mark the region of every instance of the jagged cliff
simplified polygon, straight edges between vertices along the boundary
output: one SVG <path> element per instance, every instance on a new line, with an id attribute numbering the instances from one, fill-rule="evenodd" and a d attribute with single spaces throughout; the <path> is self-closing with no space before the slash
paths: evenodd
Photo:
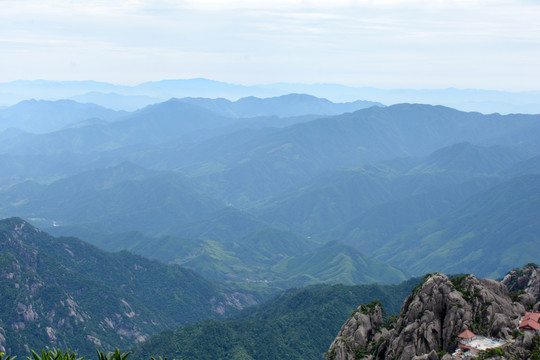
<path id="1" fill-rule="evenodd" d="M 531 308 L 535 311 L 540 311 L 540 267 L 534 266 L 534 264 L 529 264 L 522 269 L 515 269 L 509 272 L 502 281 L 510 293 L 511 297 L 524 305 L 528 308 Z"/>
<path id="2" fill-rule="evenodd" d="M 486 279 L 479 279 L 472 275 L 455 276 L 449 277 L 442 274 L 428 274 L 405 300 L 400 314 L 383 326 L 382 310 L 377 306 L 367 313 L 365 305 L 359 308 L 360 315 L 354 314 L 345 324 L 327 352 L 327 360 L 382 359 L 437 359 L 444 354 L 451 353 L 457 346 L 457 335 L 468 328 L 478 335 L 509 340 L 511 344 L 507 347 L 507 353 L 516 358 L 526 358 L 533 341 L 531 333 L 524 335 L 516 331 L 520 320 L 527 310 L 539 308 L 538 287 L 540 280 L 540 272 L 538 267 L 529 265 L 522 270 L 511 272 L 502 282 Z"/>

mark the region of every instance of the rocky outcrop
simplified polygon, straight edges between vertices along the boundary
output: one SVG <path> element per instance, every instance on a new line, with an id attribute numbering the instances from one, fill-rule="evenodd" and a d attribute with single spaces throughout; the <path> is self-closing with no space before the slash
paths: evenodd
<path id="1" fill-rule="evenodd" d="M 526 311 L 526 305 L 520 301 L 513 301 L 508 292 L 507 283 L 486 279 L 479 279 L 471 275 L 448 277 L 442 274 L 429 274 L 413 291 L 404 302 L 401 312 L 395 321 L 382 328 L 375 328 L 376 324 L 380 324 L 379 309 L 372 313 L 363 313 L 362 324 L 356 325 L 357 317 L 353 317 L 347 321 L 328 351 L 327 359 L 345 360 L 365 358 L 372 359 L 437 359 L 439 354 L 451 352 L 457 347 L 457 335 L 468 328 L 477 334 L 494 338 L 511 339 L 516 336 L 516 330 L 520 320 Z M 528 277 L 527 284 L 522 291 L 526 298 L 534 296 L 537 282 L 538 267 L 527 271 Z M 523 279 L 516 282 L 525 283 Z M 368 318 L 376 320 L 367 322 Z"/>
<path id="2" fill-rule="evenodd" d="M 522 269 L 515 269 L 509 272 L 502 281 L 502 284 L 507 287 L 513 299 L 520 302 L 528 309 L 534 308 L 535 311 L 540 311 L 540 307 L 538 304 L 540 301 L 540 267 L 534 264 L 528 264 Z"/>
<path id="3" fill-rule="evenodd" d="M 356 310 L 353 313 L 349 319 L 345 324 L 332 344 L 328 353 L 327 359 L 340 360 L 354 360 L 363 354 L 363 350 L 367 347 L 369 339 L 371 339 L 375 336 L 383 321 L 383 315 L 381 306 L 376 303 L 371 303 L 367 305 L 362 305 Z"/>

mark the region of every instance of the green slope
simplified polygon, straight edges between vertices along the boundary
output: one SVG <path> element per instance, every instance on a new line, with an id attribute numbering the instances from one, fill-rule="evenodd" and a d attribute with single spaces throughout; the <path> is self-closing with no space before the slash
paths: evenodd
<path id="1" fill-rule="evenodd" d="M 498 177 L 488 177 L 473 180 L 462 183 L 443 186 L 400 199 L 387 202 L 380 205 L 376 205 L 361 213 L 351 220 L 337 226 L 331 230 L 321 234 L 316 238 L 323 238 L 328 237 L 337 238 L 367 254 L 372 254 L 390 241 L 401 232 L 415 225 L 443 215 L 452 209 L 458 204 L 476 193 L 489 188 L 500 182 Z"/>
<path id="2" fill-rule="evenodd" d="M 177 358 L 214 360 L 223 359 L 231 360 L 250 359 L 256 360 L 275 359 L 320 359 L 342 324 L 343 320 L 353 312 L 360 303 L 368 303 L 376 299 L 382 300 L 389 315 L 398 313 L 403 300 L 420 279 L 414 279 L 398 285 L 367 285 L 349 286 L 339 285 L 327 286 L 319 285 L 297 290 L 291 290 L 257 308 L 247 309 L 239 314 L 233 319 L 220 322 L 210 321 L 185 326 L 173 331 L 167 331 L 153 337 L 136 348 L 133 355 L 139 358 L 158 355 Z"/>
<path id="3" fill-rule="evenodd" d="M 211 317 L 221 317 L 225 314 L 229 314 L 248 304 L 253 304 L 257 299 L 250 294 L 232 290 L 209 281 L 192 271 L 175 265 L 167 265 L 125 252 L 110 254 L 74 238 L 55 238 L 35 228 L 17 217 L 0 221 L 1 302 L 0 307 L 0 326 L 3 337 L 2 344 L 10 354 L 21 355 L 28 354 L 25 345 L 37 349 L 47 346 L 73 349 L 81 355 L 92 355 L 97 347 L 109 350 L 115 346 L 124 347 L 130 346 L 164 329 Z"/>
<path id="4" fill-rule="evenodd" d="M 382 283 L 395 283 L 403 280 L 404 276 L 402 272 L 383 262 L 370 258 L 353 248 L 337 242 L 333 242 L 322 246 L 305 237 L 290 232 L 268 227 L 250 233 L 234 241 L 224 242 L 166 235 L 152 238 L 136 232 L 105 234 L 94 231 L 86 231 L 80 228 L 50 228 L 54 233 L 66 235 L 71 232 L 107 250 L 116 251 L 125 249 L 149 258 L 156 259 L 168 263 L 175 263 L 193 269 L 204 276 L 212 279 L 233 281 L 236 285 L 261 288 L 257 285 L 265 285 L 267 292 L 277 288 L 284 289 L 291 287 L 324 282 L 330 283 L 358 284 L 375 282 Z"/>
<path id="5" fill-rule="evenodd" d="M 527 175 L 510 180 L 473 196 L 464 201 L 445 216 L 418 225 L 401 233 L 391 242 L 377 251 L 378 257 L 408 269 L 415 274 L 437 271 L 448 273 L 464 272 L 493 277 L 502 276 L 507 269 L 535 261 L 540 250 L 540 222 L 540 175 Z"/>
<path id="6" fill-rule="evenodd" d="M 498 180 L 500 172 L 521 160 L 522 156 L 514 150 L 500 147 L 481 147 L 466 143 L 460 143 L 438 150 L 424 158 L 399 158 L 389 162 L 366 165 L 359 168 L 337 172 L 313 180 L 307 185 L 291 189 L 254 208 L 254 212 L 269 223 L 285 227 L 304 234 L 314 235 L 332 228 L 345 225 L 351 227 L 354 222 L 359 222 L 363 232 L 363 224 L 368 227 L 385 220 L 394 221 L 410 220 L 409 225 L 422 220 L 430 213 L 434 216 L 474 191 L 484 189 Z M 401 215 L 399 207 L 404 210 Z M 391 214 L 400 216 L 387 216 Z M 364 220 L 368 216 L 370 220 Z"/>
<path id="7" fill-rule="evenodd" d="M 323 282 L 349 284 L 380 283 L 396 283 L 406 278 L 401 271 L 385 263 L 365 255 L 351 247 L 336 241 L 332 241 L 310 252 L 283 260 L 272 268 L 284 281 L 288 286 L 297 286 Z"/>
<path id="8" fill-rule="evenodd" d="M 253 215 L 230 206 L 219 210 L 202 220 L 190 223 L 186 225 L 182 226 L 171 227 L 171 233 L 180 234 L 184 237 L 198 238 L 222 242 L 229 242 L 237 240 L 255 231 L 268 227 L 268 224 L 260 220 Z"/>
<path id="9" fill-rule="evenodd" d="M 201 219 L 221 208 L 222 204 L 200 193 L 189 179 L 180 174 L 168 172 L 164 173 L 148 171 L 124 164 L 115 167 L 87 172 L 53 182 L 47 185 L 41 185 L 31 182 L 22 183 L 0 192 L 0 216 L 18 216 L 31 219 L 40 226 L 84 224 L 95 224 L 109 231 L 120 231 L 137 230 L 150 234 L 157 234 L 165 232 L 171 227 Z"/>
<path id="10" fill-rule="evenodd" d="M 229 154 L 228 149 L 221 146 L 221 139 L 210 140 L 206 148 L 215 148 L 214 152 L 206 153 L 213 159 L 221 159 L 222 168 L 214 173 L 212 179 L 204 179 L 220 184 L 224 198 L 233 203 L 250 204 L 308 180 L 314 176 L 326 172 L 394 158 L 400 156 L 425 156 L 442 147 L 465 141 L 489 145 L 497 143 L 498 139 L 514 131 L 531 127 L 539 127 L 539 116 L 507 115 L 484 115 L 477 113 L 467 113 L 444 107 L 413 104 L 402 104 L 383 108 L 374 107 L 348 114 L 314 120 L 265 134 L 251 133 L 253 141 L 242 141 L 243 150 L 233 157 L 225 158 L 221 154 Z M 523 137 L 522 145 L 518 136 L 507 145 L 524 147 L 535 140 Z M 237 151 L 238 143 L 232 147 Z"/>

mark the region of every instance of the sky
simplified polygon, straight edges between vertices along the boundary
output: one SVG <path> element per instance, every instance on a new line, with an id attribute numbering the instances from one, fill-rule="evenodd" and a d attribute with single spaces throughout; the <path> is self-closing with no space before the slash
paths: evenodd
<path id="1" fill-rule="evenodd" d="M 280 83 L 337 83 L 352 86 L 369 86 L 388 89 L 474 88 L 513 91 L 540 90 L 540 0 L 356 0 L 231 1 L 209 0 L 188 1 L 148 0 L 0 0 L 0 83 L 20 79 L 75 80 L 93 80 L 129 85 L 165 79 L 205 78 L 245 85 Z"/>

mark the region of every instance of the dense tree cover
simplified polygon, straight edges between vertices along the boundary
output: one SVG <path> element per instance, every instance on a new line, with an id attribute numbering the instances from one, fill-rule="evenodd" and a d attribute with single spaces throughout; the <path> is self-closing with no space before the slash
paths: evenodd
<path id="1" fill-rule="evenodd" d="M 234 237 L 226 236 L 232 226 L 231 222 L 218 220 L 212 223 L 209 229 L 214 235 L 219 231 L 211 231 L 215 228 L 228 229 L 215 236 L 218 241 L 210 240 L 208 233 L 202 234 L 204 239 L 186 238 L 168 235 L 152 238 L 136 232 L 130 232 L 105 235 L 79 228 L 79 233 L 105 249 L 115 251 L 126 249 L 132 252 L 168 263 L 175 263 L 192 269 L 206 277 L 218 280 L 244 283 L 247 278 L 250 284 L 266 284 L 270 288 L 283 290 L 288 288 L 320 283 L 340 283 L 349 285 L 365 283 L 397 283 L 406 279 L 401 271 L 383 262 L 370 258 L 351 246 L 336 241 L 330 242 L 322 246 L 310 239 L 293 233 L 264 225 L 242 236 Z M 226 210 L 218 213 L 234 213 L 238 211 Z M 246 223 L 240 219 L 238 223 L 242 225 Z"/>
<path id="2" fill-rule="evenodd" d="M 540 248 L 539 240 L 540 224 L 537 220 L 540 216 L 540 175 L 535 174 L 517 177 L 474 195 L 462 202 L 444 216 L 417 225 L 401 233 L 392 240 L 375 251 L 382 259 L 404 265 L 414 274 L 436 271 L 447 273 L 470 272 L 480 276 L 499 277 L 516 264 L 525 264 L 537 260 L 537 252 Z"/>
<path id="3" fill-rule="evenodd" d="M 359 304 L 379 299 L 384 304 L 388 314 L 398 313 L 403 300 L 420 279 L 413 279 L 398 285 L 365 285 L 351 286 L 337 285 L 329 286 L 319 285 L 298 289 L 291 289 L 274 299 L 258 307 L 244 310 L 228 320 L 220 321 L 206 321 L 195 324 L 189 324 L 173 331 L 167 331 L 155 336 L 138 346 L 134 351 L 135 356 L 146 357 L 156 355 L 202 359 L 319 359 L 326 350 L 346 317 L 350 315 Z"/>
<path id="4" fill-rule="evenodd" d="M 538 160 L 519 166 L 519 162 L 539 154 L 540 116 L 467 113 L 444 107 L 410 104 L 371 108 L 341 115 L 306 118 L 288 126 L 265 128 L 256 125 L 260 119 L 243 120 L 247 127 L 240 131 L 235 120 L 213 111 L 228 108 L 227 102 L 201 99 L 182 100 L 173 100 L 151 106 L 112 123 L 91 123 L 40 135 L 9 132 L 0 134 L 0 158 L 6 166 L 0 169 L 0 179 L 16 186 L 0 188 L 0 215 L 30 217 L 40 226 L 65 227 L 63 235 L 93 229 L 88 241 L 98 233 L 97 240 L 110 239 L 111 233 L 123 232 L 123 246 L 146 256 L 183 264 L 214 278 L 268 280 L 275 274 L 282 287 L 325 281 L 385 281 L 386 277 L 366 276 L 328 277 L 329 271 L 292 266 L 299 274 L 277 273 L 266 269 L 246 266 L 248 245 L 240 243 L 242 239 L 264 228 L 287 230 L 305 239 L 309 237 L 320 245 L 338 239 L 377 260 L 390 261 L 392 266 L 416 276 L 431 270 L 452 255 L 451 246 L 464 250 L 463 241 L 484 242 L 478 231 L 489 226 L 481 216 L 475 234 L 456 234 L 451 230 L 465 224 L 451 214 L 473 196 L 517 175 L 538 172 Z M 506 268 L 523 264 L 523 248 L 536 244 L 536 238 L 514 218 L 504 233 L 506 237 L 533 240 L 510 248 L 504 256 L 507 262 L 496 268 L 493 263 L 479 263 L 490 257 L 476 253 L 464 258 L 462 265 L 468 269 L 449 269 L 450 272 L 473 272 L 479 275 L 502 275 Z M 360 257 L 339 256 L 335 269 L 352 268 L 362 274 Z M 136 241 L 124 235 L 131 230 L 160 239 L 145 247 L 133 245 Z M 417 242 L 418 237 L 430 245 L 434 255 L 425 259 L 409 255 L 426 246 Z M 276 100 L 283 110 L 306 97 L 295 96 Z M 292 264 L 302 262 L 286 259 L 292 254 L 282 251 L 274 259 Z M 276 244 L 290 236 L 276 235 L 269 240 Z M 395 242 L 407 246 L 401 254 L 396 252 Z M 460 239 L 444 249 L 444 239 Z M 255 109 L 257 101 L 250 99 L 243 102 Z M 282 264 L 274 268 L 282 270 L 288 267 Z M 256 243 L 264 248 L 269 242 Z"/>
<path id="5" fill-rule="evenodd" d="M 0 307 L 0 326 L 11 346 L 41 348 L 43 342 L 80 349 L 92 342 L 109 348 L 139 341 L 158 331 L 214 316 L 221 319 L 223 309 L 232 311 L 236 302 L 255 303 L 254 288 L 262 298 L 277 289 L 324 281 L 350 283 L 381 281 L 429 271 L 472 272 L 478 275 L 501 275 L 509 268 L 534 260 L 538 247 L 538 174 L 540 170 L 540 116 L 466 113 L 438 106 L 404 104 L 334 116 L 275 121 L 288 126 L 264 128 L 272 119 L 234 120 L 207 108 L 231 109 L 222 103 L 202 100 L 181 101 L 174 100 L 148 107 L 114 123 L 95 119 L 40 136 L 13 130 L 0 133 L 0 216 L 23 216 L 68 236 L 75 229 L 104 248 L 127 249 L 163 261 L 186 265 L 216 279 L 238 280 L 233 289 L 230 284 L 217 285 L 186 269 L 143 259 L 130 253 L 106 254 L 74 238 L 53 239 L 37 231 L 18 233 L 19 219 L 11 223 L 0 255 L 3 299 L 8 305 Z M 267 352 L 316 354 L 318 344 L 305 346 L 301 335 L 313 330 L 295 328 L 291 323 L 315 324 L 333 318 L 332 308 L 311 310 L 304 302 L 283 296 L 291 301 L 262 320 L 247 317 L 187 326 L 171 333 L 178 335 L 172 342 L 195 354 L 208 333 L 228 339 L 214 351 L 234 358 L 251 357 L 260 342 L 273 344 Z M 285 309 L 299 302 L 298 320 Z M 286 334 L 298 338 L 297 344 L 279 342 Z M 73 336 L 79 329 L 94 338 Z"/>
<path id="6" fill-rule="evenodd" d="M 249 291 L 233 290 L 225 286 L 208 281 L 193 271 L 176 265 L 167 265 L 126 252 L 116 253 L 107 253 L 75 238 L 55 238 L 35 228 L 17 217 L 0 221 L 0 267 L 2 303 L 0 307 L 0 330 L 2 346 L 11 353 L 17 355 L 28 353 L 28 348 L 40 348 L 45 345 L 68 347 L 83 355 L 88 355 L 98 348 L 107 350 L 114 346 L 129 346 L 162 330 L 212 317 L 221 318 L 248 304 L 256 303 L 259 299 Z"/>

